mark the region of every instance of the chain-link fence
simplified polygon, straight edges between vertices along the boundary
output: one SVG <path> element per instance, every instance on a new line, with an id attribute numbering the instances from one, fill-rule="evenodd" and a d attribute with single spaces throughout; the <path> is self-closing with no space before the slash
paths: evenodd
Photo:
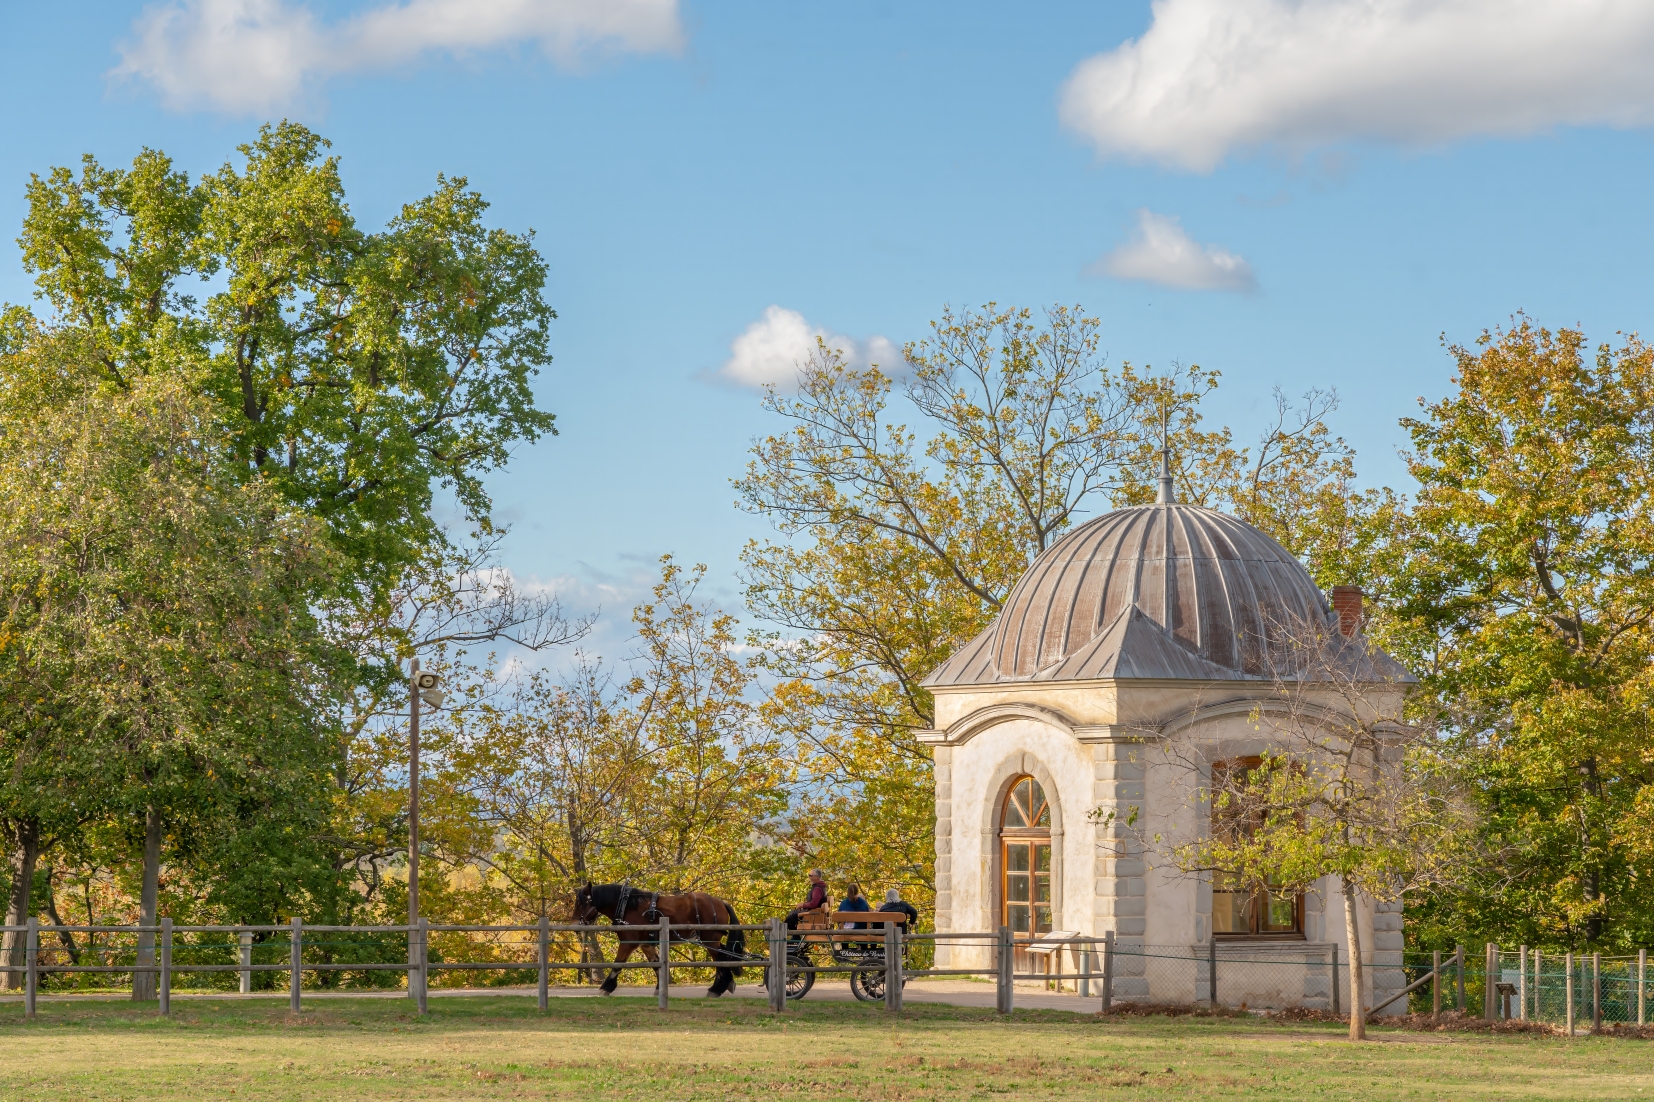
<path id="1" fill-rule="evenodd" d="M 1570 1028 L 1585 1027 L 1598 1028 L 1606 1024 L 1648 1024 L 1650 992 L 1646 949 L 1633 956 L 1603 956 L 1599 954 L 1552 953 L 1523 948 L 1512 951 L 1497 951 L 1490 956 L 1496 963 L 1493 1000 L 1498 1017 L 1535 1021 Z"/>

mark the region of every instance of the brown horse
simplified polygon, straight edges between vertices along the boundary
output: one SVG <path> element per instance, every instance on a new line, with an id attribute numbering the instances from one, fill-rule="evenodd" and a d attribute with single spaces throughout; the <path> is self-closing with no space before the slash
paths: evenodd
<path id="1" fill-rule="evenodd" d="M 680 925 L 717 924 L 739 925 L 739 920 L 729 902 L 702 892 L 663 895 L 636 889 L 624 884 L 594 885 L 588 882 L 576 892 L 572 921 L 580 925 L 595 925 L 600 915 L 621 929 L 614 964 L 624 964 L 635 950 L 641 950 L 648 961 L 657 961 L 658 932 L 649 929 L 630 931 L 625 927 L 657 925 L 663 917 L 672 924 L 671 940 L 699 942 L 713 961 L 744 960 L 745 931 L 687 930 L 680 935 L 675 928 Z M 740 969 L 720 968 L 707 994 L 715 998 L 735 988 Z M 613 968 L 599 989 L 611 995 L 617 987 L 621 969 Z"/>

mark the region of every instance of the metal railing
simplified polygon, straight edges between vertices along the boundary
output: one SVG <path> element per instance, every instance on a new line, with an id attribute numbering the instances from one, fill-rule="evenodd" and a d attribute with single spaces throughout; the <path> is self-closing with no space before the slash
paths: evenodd
<path id="1" fill-rule="evenodd" d="M 1258 1009 L 1300 1007 L 1346 1014 L 1351 996 L 1349 955 L 1331 943 L 1291 942 L 1155 946 L 1115 936 L 1017 939 L 1006 926 L 996 931 L 911 933 L 898 926 L 793 933 L 777 918 L 761 924 L 656 924 L 627 926 L 562 924 L 504 925 L 431 924 L 364 926 L 312 925 L 295 918 L 286 924 L 176 926 L 167 918 L 152 926 L 42 926 L 32 917 L 25 926 L 0 927 L 0 933 L 24 935 L 24 964 L 0 964 L 0 974 L 23 973 L 25 1014 L 34 1017 L 42 980 L 53 976 L 153 975 L 159 1011 L 169 1015 L 176 978 L 234 973 L 244 994 L 260 973 L 286 973 L 290 1010 L 301 1010 L 305 972 L 320 978 L 405 972 L 408 995 L 425 1013 L 432 974 L 489 972 L 536 982 L 538 1006 L 546 1010 L 552 973 L 624 975 L 648 969 L 659 1007 L 666 1008 L 673 971 L 761 969 L 771 1010 L 784 1011 L 791 976 L 846 975 L 881 979 L 886 1008 L 900 1011 L 906 982 L 927 977 L 988 977 L 994 979 L 998 1011 L 1014 1010 L 1017 983 L 1070 984 L 1105 1013 L 1128 1005 Z M 1462 946 L 1450 954 L 1373 953 L 1363 959 L 1369 977 L 1361 1000 L 1367 1014 L 1405 1013 L 1429 985 L 1430 1012 L 1440 1015 L 1444 1001 L 1466 1013 L 1472 992 L 1481 995 L 1481 1017 L 1557 1021 L 1572 1035 L 1576 1021 L 1645 1023 L 1649 999 L 1646 950 L 1632 959 L 1501 951 L 1489 944 L 1479 967 L 1471 964 Z M 653 960 L 554 960 L 553 939 L 570 935 L 579 941 L 625 937 Z M 695 934 L 762 933 L 763 953 L 743 951 L 725 959 L 673 959 L 673 946 L 699 945 Z M 811 959 L 804 945 L 844 945 L 855 952 L 831 952 L 831 964 Z M 436 942 L 491 959 L 451 959 L 432 949 Z M 1046 971 L 1017 971 L 1018 958 L 1029 961 L 1043 956 Z M 948 960 L 939 966 L 914 967 L 909 958 L 938 959 L 945 946 Z M 40 934 L 50 932 L 69 944 L 43 947 Z M 87 934 L 87 945 L 74 944 L 72 934 Z"/>

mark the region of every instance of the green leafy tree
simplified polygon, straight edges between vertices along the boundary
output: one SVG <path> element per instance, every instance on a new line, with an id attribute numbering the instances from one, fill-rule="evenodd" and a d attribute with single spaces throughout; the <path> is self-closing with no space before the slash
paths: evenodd
<path id="1" fill-rule="evenodd" d="M 1654 572 L 1654 351 L 1635 337 L 1591 349 L 1579 330 L 1548 331 L 1519 315 L 1508 330 L 1484 333 L 1473 347 L 1453 347 L 1456 389 L 1404 424 L 1413 438 L 1410 469 L 1421 486 L 1416 505 L 1389 537 L 1381 582 L 1387 612 L 1378 625 L 1389 648 L 1424 676 L 1428 709 L 1473 774 L 1489 843 L 1502 857 L 1481 867 L 1479 879 L 1449 897 L 1421 901 L 1411 928 L 1423 939 L 1469 934 L 1509 943 L 1627 951 L 1654 938 L 1654 855 L 1647 846 L 1648 809 L 1654 804 L 1654 732 L 1649 723 Z"/>
<path id="2" fill-rule="evenodd" d="M 239 148 L 243 160 L 192 182 L 163 152 L 145 149 L 128 169 L 105 168 L 88 155 L 78 176 L 66 167 L 32 179 L 20 246 L 58 325 L 71 327 L 103 379 L 121 388 L 148 374 L 175 375 L 214 399 L 245 471 L 272 483 L 289 502 L 324 520 L 333 540 L 365 577 L 385 578 L 391 568 L 415 558 L 436 534 L 429 510 L 433 485 L 445 485 L 476 520 L 486 520 L 489 502 L 481 476 L 504 462 L 513 443 L 553 431 L 553 417 L 535 408 L 530 380 L 548 362 L 547 325 L 556 316 L 540 297 L 547 269 L 531 237 L 484 226 L 486 203 L 461 180 L 439 177 L 435 193 L 409 204 L 380 232 L 361 229 L 346 204 L 337 158 L 323 156 L 328 143 L 300 125 L 283 122 Z"/>
<path id="3" fill-rule="evenodd" d="M 6 573 L 6 606 L 9 746 L 35 744 L 75 773 L 80 818 L 94 814 L 125 823 L 141 853 L 141 919 L 154 924 L 164 847 L 187 852 L 243 888 L 271 870 L 263 856 L 270 831 L 325 811 L 325 770 L 336 742 L 329 734 L 341 664 L 320 633 L 310 601 L 339 565 L 320 525 L 285 504 L 267 483 L 240 478 L 210 403 L 169 377 L 139 379 L 126 389 L 81 388 L 59 404 L 23 403 L 0 412 L 0 561 Z M 50 717 L 28 709 L 29 700 L 50 701 Z M 154 989 L 144 976 L 134 987 L 140 997 Z"/>
<path id="4" fill-rule="evenodd" d="M 1179 870 L 1211 876 L 1214 888 L 1245 891 L 1255 898 L 1289 899 L 1327 877 L 1336 877 L 1342 898 L 1350 976 L 1349 1038 L 1361 1041 L 1372 1001 L 1365 973 L 1372 947 L 1364 946 L 1357 917 L 1362 900 L 1396 903 L 1409 893 L 1441 890 L 1481 858 L 1459 771 L 1443 755 L 1434 731 L 1407 719 L 1408 685 L 1356 655 L 1364 640 L 1345 641 L 1323 624 L 1282 624 L 1292 645 L 1277 675 L 1272 698 L 1260 701 L 1251 720 L 1271 746 L 1255 767 L 1218 769 L 1207 762 L 1204 749 L 1190 745 L 1163 748 L 1197 816 L 1195 829 L 1149 839 Z"/>
<path id="5" fill-rule="evenodd" d="M 766 722 L 787 734 L 800 770 L 799 803 L 787 841 L 802 856 L 870 882 L 907 884 L 923 903 L 932 890 L 929 754 L 914 736 L 933 722 L 933 708 L 920 680 L 989 624 L 1033 559 L 1087 513 L 1152 499 L 1161 447 L 1171 447 L 1181 499 L 1237 512 L 1279 537 L 1336 583 L 1357 571 L 1359 521 L 1382 502 L 1353 490 L 1350 451 L 1323 424 L 1336 396 L 1313 392 L 1299 409 L 1284 401 L 1256 451 L 1234 446 L 1231 432 L 1204 429 L 1199 406 L 1217 384 L 1217 374 L 1197 367 L 1166 374 L 1104 363 L 1100 323 L 1078 308 L 1054 307 L 1042 316 L 989 304 L 980 311 L 944 312 L 927 339 L 905 348 L 907 374 L 851 367 L 839 351 L 822 345 L 800 368 L 796 392 L 769 391 L 763 403 L 787 428 L 755 443 L 746 475 L 735 483 L 741 507 L 771 519 L 783 539 L 750 544 L 743 553 L 749 609 L 775 631 L 757 641 L 765 645 L 764 669 L 777 686 L 765 706 Z M 917 417 L 910 428 L 895 410 Z"/>

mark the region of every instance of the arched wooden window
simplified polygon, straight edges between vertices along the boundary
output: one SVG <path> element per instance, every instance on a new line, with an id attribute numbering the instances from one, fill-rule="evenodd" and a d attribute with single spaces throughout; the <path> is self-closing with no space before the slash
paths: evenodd
<path id="1" fill-rule="evenodd" d="M 1013 781 L 1005 799 L 1000 819 L 1002 923 L 1010 928 L 1015 937 L 1026 938 L 1050 932 L 1052 928 L 1052 888 L 1051 811 L 1043 788 L 1033 777 L 1024 775 Z"/>
<path id="2" fill-rule="evenodd" d="M 1246 885 L 1227 873 L 1215 872 L 1213 876 L 1213 932 L 1216 937 L 1257 937 L 1302 938 L 1303 932 L 1304 898 L 1302 893 L 1279 888 L 1271 876 L 1263 884 Z M 1261 758 L 1251 757 L 1213 764 L 1212 790 L 1214 794 L 1226 788 L 1239 788 L 1245 784 L 1246 774 L 1262 765 Z M 1213 809 L 1211 828 L 1214 834 L 1233 836 L 1250 834 L 1256 815 Z"/>

